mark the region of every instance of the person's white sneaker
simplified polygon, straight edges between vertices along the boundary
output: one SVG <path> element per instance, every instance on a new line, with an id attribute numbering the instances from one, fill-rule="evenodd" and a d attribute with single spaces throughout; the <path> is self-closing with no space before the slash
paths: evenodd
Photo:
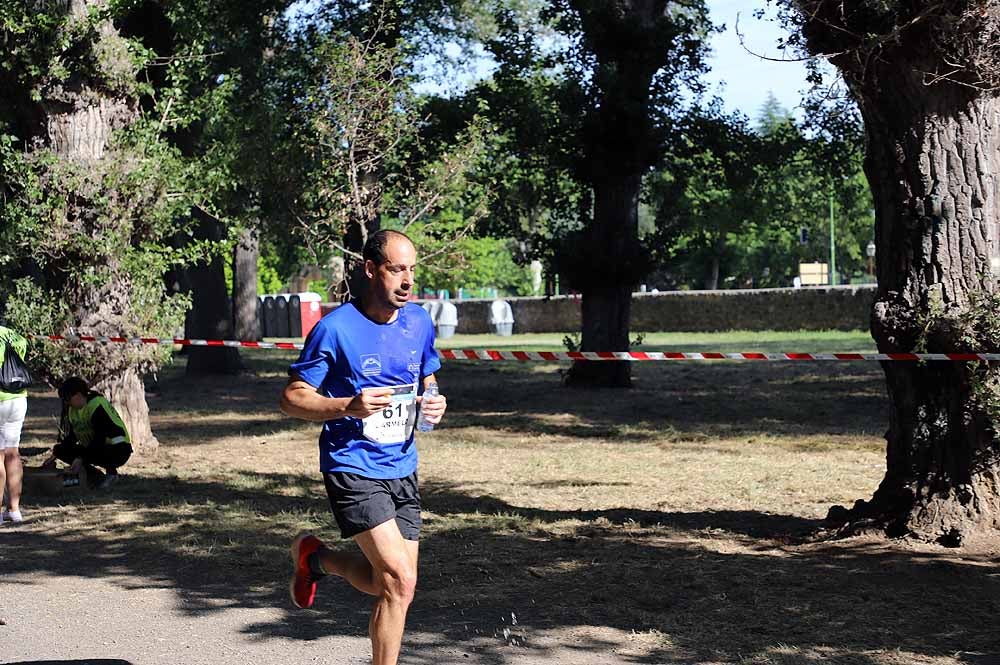
<path id="1" fill-rule="evenodd" d="M 16 511 L 5 511 L 0 516 L 0 522 L 9 521 L 16 524 L 23 522 L 23 518 L 22 514 L 20 510 Z"/>

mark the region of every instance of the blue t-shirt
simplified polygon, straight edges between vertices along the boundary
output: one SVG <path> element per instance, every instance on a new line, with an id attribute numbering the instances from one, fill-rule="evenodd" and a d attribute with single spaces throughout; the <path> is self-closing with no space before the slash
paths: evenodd
<path id="1" fill-rule="evenodd" d="M 399 310 L 395 321 L 383 324 L 371 321 L 353 301 L 339 307 L 318 322 L 308 336 L 298 360 L 290 366 L 289 373 L 297 376 L 327 397 L 353 397 L 365 388 L 421 385 L 423 378 L 437 371 L 442 364 L 434 347 L 434 326 L 429 314 L 419 306 L 409 303 Z M 324 472 L 347 472 L 378 479 L 394 479 L 409 476 L 417 469 L 417 455 L 412 429 L 404 440 L 377 442 L 363 435 L 363 420 L 353 417 L 325 421 L 320 437 L 320 469 Z"/>

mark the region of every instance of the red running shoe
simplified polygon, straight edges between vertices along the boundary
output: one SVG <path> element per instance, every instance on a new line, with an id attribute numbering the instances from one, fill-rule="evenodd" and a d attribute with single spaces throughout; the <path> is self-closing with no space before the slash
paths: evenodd
<path id="1" fill-rule="evenodd" d="M 290 583 L 290 594 L 293 604 L 299 608 L 308 608 L 313 604 L 315 596 L 317 579 L 310 569 L 308 561 L 309 556 L 323 546 L 323 542 L 312 534 L 304 533 L 297 536 L 292 542 L 290 550 L 293 563 L 293 573 Z"/>

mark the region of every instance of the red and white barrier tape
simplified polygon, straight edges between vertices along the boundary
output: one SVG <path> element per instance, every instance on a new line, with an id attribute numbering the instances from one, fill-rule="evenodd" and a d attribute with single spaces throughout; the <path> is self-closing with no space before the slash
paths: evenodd
<path id="1" fill-rule="evenodd" d="M 1000 361 L 1000 354 L 975 354 L 965 353 L 935 354 L 925 353 L 921 354 L 899 353 L 886 354 L 874 353 L 774 353 L 752 352 L 741 353 L 691 352 L 542 352 L 509 351 L 456 349 L 452 350 L 438 350 L 441 356 L 448 359 L 497 361 L 506 360 L 533 361 L 585 360 L 590 361 L 669 361 L 702 360 L 817 361 L 823 360 L 844 361 L 876 361 L 880 360 L 899 361 L 932 360 L 971 361 Z"/>
<path id="2" fill-rule="evenodd" d="M 756 352 L 734 353 L 708 352 L 656 352 L 650 351 L 602 352 L 501 351 L 497 350 L 443 349 L 438 351 L 442 358 L 454 360 L 501 361 L 615 361 L 747 360 L 760 361 L 908 361 L 927 360 L 950 361 L 1000 361 L 1000 353 L 770 353 Z M 298 350 L 303 348 L 303 343 L 135 337 L 33 335 L 33 337 L 56 341 L 167 345 Z"/>
<path id="3" fill-rule="evenodd" d="M 110 343 L 119 343 L 137 345 L 147 344 L 173 346 L 241 347 L 268 349 L 300 350 L 305 346 L 301 343 L 281 342 L 266 342 L 227 340 L 211 340 L 178 338 L 122 337 L 75 335 L 29 335 L 33 337 L 56 341 Z"/>

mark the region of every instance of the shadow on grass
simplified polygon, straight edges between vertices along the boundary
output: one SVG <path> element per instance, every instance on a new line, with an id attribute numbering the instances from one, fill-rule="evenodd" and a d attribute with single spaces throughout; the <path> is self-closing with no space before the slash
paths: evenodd
<path id="1" fill-rule="evenodd" d="M 8 665 L 133 665 L 130 661 L 115 659 L 74 659 L 70 660 L 39 660 L 25 661 L 9 662 Z"/>
<path id="2" fill-rule="evenodd" d="M 516 364 L 459 363 L 446 365 L 438 374 L 450 402 L 448 428 L 484 428 L 533 436 L 556 436 L 641 442 L 664 438 L 733 437 L 762 435 L 858 435 L 884 431 L 888 421 L 883 374 L 877 363 L 779 363 L 722 361 L 693 363 L 638 363 L 633 367 L 634 387 L 629 390 L 579 390 L 563 388 L 557 367 Z M 185 377 L 182 362 L 168 368 L 148 398 L 154 431 L 165 445 L 201 443 L 225 436 L 265 437 L 309 426 L 278 414 L 277 403 L 286 378 L 275 370 L 269 376 L 223 377 Z M 32 394 L 23 437 L 32 441 L 54 441 L 60 404 L 52 393 Z M 286 367 L 291 358 L 274 354 L 249 358 L 256 369 Z"/>
<path id="3" fill-rule="evenodd" d="M 694 365 L 651 363 L 634 367 L 634 387 L 629 390 L 578 390 L 562 388 L 557 372 L 540 373 L 493 368 L 486 365 L 464 365 L 452 375 L 442 369 L 440 379 L 449 397 L 448 427 L 480 427 L 535 436 L 539 435 L 613 439 L 640 442 L 663 438 L 666 433 L 678 436 L 814 435 L 854 435 L 884 431 L 888 421 L 883 374 L 876 363 L 808 364 L 748 363 L 705 363 Z"/>
<path id="4" fill-rule="evenodd" d="M 636 363 L 633 367 L 634 387 L 629 390 L 578 390 L 562 388 L 558 367 L 543 364 L 447 362 L 438 375 L 450 400 L 448 427 L 479 427 L 532 435 L 565 436 L 577 438 L 647 441 L 672 432 L 679 436 L 810 435 L 853 435 L 884 431 L 888 421 L 883 372 L 877 362 L 787 362 L 722 361 L 704 362 Z M 236 380 L 231 377 L 188 377 L 183 374 L 183 359 L 166 370 L 149 402 L 155 425 L 168 444 L 175 439 L 195 443 L 223 433 L 261 435 L 298 429 L 302 425 L 277 413 L 277 401 L 286 380 L 285 371 L 295 355 L 275 350 L 248 354 L 245 359 L 257 374 Z M 185 418 L 156 423 L 157 413 L 183 412 Z M 261 415 L 261 403 L 273 406 L 273 418 Z M 191 400 L 196 395 L 205 395 L 205 401 Z"/>
<path id="5" fill-rule="evenodd" d="M 306 428 L 310 425 L 283 416 L 277 409 L 279 397 L 286 380 L 282 377 L 267 378 L 219 376 L 187 377 L 177 367 L 170 376 L 162 377 L 155 392 L 146 392 L 153 432 L 163 445 L 196 445 L 227 436 L 264 437 Z M 22 432 L 22 442 L 42 442 L 46 446 L 26 445 L 21 449 L 24 455 L 44 453 L 55 443 L 59 422 L 61 404 L 54 392 L 39 392 L 29 394 L 28 411 Z M 317 436 L 313 427 L 311 438 Z"/>
<path id="6" fill-rule="evenodd" d="M 868 653 L 889 649 L 926 656 L 998 652 L 1000 637 L 988 629 L 1000 608 L 1000 577 L 996 561 L 958 559 L 948 555 L 888 550 L 872 545 L 787 546 L 788 538 L 815 525 L 808 519 L 746 511 L 699 511 L 681 514 L 631 510 L 555 511 L 513 505 L 493 497 L 474 497 L 442 484 L 424 489 L 428 520 L 421 548 L 421 583 L 408 625 L 413 633 L 427 636 L 408 647 L 405 663 L 441 662 L 435 645 L 474 649 L 481 663 L 508 663 L 529 652 L 543 657 L 553 646 L 538 636 L 555 629 L 611 629 L 663 635 L 663 643 L 638 662 L 738 662 L 752 654 L 780 663 L 873 662 Z M 285 607 L 280 618 L 249 624 L 243 631 L 257 639 L 313 640 L 329 635 L 365 635 L 370 601 L 338 580 L 323 580 L 315 610 L 293 611 L 286 597 L 288 542 L 301 524 L 330 524 L 319 478 L 305 475 L 261 474 L 250 488 L 202 479 L 126 477 L 111 498 L 92 494 L 24 528 L 0 530 L 0 565 L 8 582 L 30 583 L 45 574 L 102 578 L 128 589 L 169 588 L 181 597 L 180 610 L 194 618 L 230 608 Z M 609 651 L 613 643 L 585 637 L 559 646 Z"/>
<path id="7" fill-rule="evenodd" d="M 774 338 L 768 334 L 759 335 L 747 334 L 745 339 L 727 340 L 727 333 L 709 333 L 703 336 L 680 334 L 688 339 L 679 342 L 659 343 L 652 336 L 646 335 L 648 342 L 635 346 L 631 350 L 665 352 L 716 352 L 727 353 L 758 352 L 771 353 L 804 352 L 818 353 L 825 352 L 836 353 L 875 352 L 875 342 L 867 334 L 826 336 L 815 336 L 811 333 L 805 333 L 803 338 L 794 341 L 784 336 Z M 485 349 L 565 352 L 567 348 L 556 335 L 544 335 L 534 336 L 529 334 L 524 337 L 513 336 L 500 338 L 491 336 L 481 340 L 478 336 L 462 336 L 445 340 L 438 340 L 438 347 L 444 349 Z"/>
<path id="8" fill-rule="evenodd" d="M 967 663 L 970 665 L 1000 665 L 1000 654 L 992 654 L 972 653 L 962 652 L 955 655 L 963 663 Z"/>

